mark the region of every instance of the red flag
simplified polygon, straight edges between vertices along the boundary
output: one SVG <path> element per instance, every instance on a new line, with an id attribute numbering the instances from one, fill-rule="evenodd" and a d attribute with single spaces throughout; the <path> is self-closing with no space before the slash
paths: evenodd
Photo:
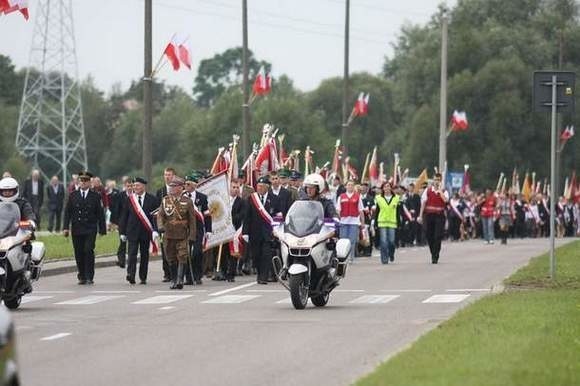
<path id="1" fill-rule="evenodd" d="M 451 131 L 463 131 L 467 130 L 468 126 L 468 122 L 466 114 L 464 111 L 458 112 L 456 109 L 453 113 L 451 120 Z"/>
<path id="2" fill-rule="evenodd" d="M 346 167 L 348 176 L 348 178 L 354 180 L 352 181 L 357 181 L 359 177 L 358 176 L 358 172 L 350 163 L 350 157 L 346 157 L 345 162 Z"/>
<path id="3" fill-rule="evenodd" d="M 6 15 L 16 11 L 19 11 L 24 17 L 27 21 L 29 19 L 28 6 L 28 0 L 0 0 L 0 14 L 4 13 Z"/>
<path id="4" fill-rule="evenodd" d="M 254 82 L 253 87 L 253 91 L 255 95 L 264 95 L 268 94 L 271 90 L 271 77 L 269 73 L 267 75 L 265 72 L 264 66 L 262 66 L 259 71 Z"/>
<path id="5" fill-rule="evenodd" d="M 279 169 L 278 160 L 278 154 L 275 139 L 271 137 L 262 148 L 258 153 L 255 162 L 255 170 L 262 172 L 260 173 L 274 171 Z M 265 162 L 269 162 L 266 165 Z"/>
<path id="6" fill-rule="evenodd" d="M 339 138 L 336 142 L 335 146 L 335 150 L 333 158 L 332 167 L 332 172 L 334 175 L 338 175 L 340 166 L 340 161 L 342 153 L 341 149 L 340 148 L 340 140 Z"/>
<path id="7" fill-rule="evenodd" d="M 227 171 L 229 167 L 229 163 L 226 157 L 229 157 L 229 151 L 227 151 L 227 155 L 225 148 L 219 148 L 218 153 L 210 171 L 210 174 L 215 175 L 219 174 L 220 172 Z"/>
<path id="8" fill-rule="evenodd" d="M 370 96 L 367 92 L 366 97 L 363 92 L 361 92 L 356 102 L 355 103 L 353 110 L 353 116 L 364 116 L 368 114 L 368 105 Z"/>
<path id="9" fill-rule="evenodd" d="M 173 37 L 172 39 L 167 45 L 164 51 L 164 53 L 175 71 L 179 70 L 180 66 L 180 64 L 177 52 L 177 48 Z"/>
<path id="10" fill-rule="evenodd" d="M 191 70 L 191 59 L 190 50 L 188 46 L 186 45 L 186 41 L 184 41 L 178 45 L 178 50 L 179 58 L 182 64 L 186 66 L 187 68 Z"/>
<path id="11" fill-rule="evenodd" d="M 562 141 L 566 141 L 573 137 L 574 135 L 574 126 L 567 126 L 563 131 L 561 134 L 560 139 Z"/>

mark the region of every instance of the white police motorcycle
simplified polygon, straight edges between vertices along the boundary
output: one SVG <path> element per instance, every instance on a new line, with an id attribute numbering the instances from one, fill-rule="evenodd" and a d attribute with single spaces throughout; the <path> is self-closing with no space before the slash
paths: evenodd
<path id="1" fill-rule="evenodd" d="M 18 309 L 23 295 L 32 292 L 32 282 L 39 280 L 46 248 L 42 242 L 30 241 L 33 235 L 33 227 L 31 223 L 26 221 L 20 221 L 20 210 L 17 204 L 10 202 L 0 202 L 0 296 L 8 309 Z"/>
<path id="2" fill-rule="evenodd" d="M 349 239 L 335 240 L 335 226 L 333 221 L 325 221 L 323 208 L 320 202 L 311 200 L 298 200 L 291 206 L 283 223 L 274 227 L 273 232 L 274 237 L 279 240 L 281 256 L 273 256 L 273 262 L 274 270 L 279 282 L 289 290 L 293 306 L 297 309 L 305 309 L 309 298 L 316 307 L 325 306 L 329 299 L 330 292 L 339 285 L 339 281 L 346 275 L 347 259 L 351 247 Z"/>

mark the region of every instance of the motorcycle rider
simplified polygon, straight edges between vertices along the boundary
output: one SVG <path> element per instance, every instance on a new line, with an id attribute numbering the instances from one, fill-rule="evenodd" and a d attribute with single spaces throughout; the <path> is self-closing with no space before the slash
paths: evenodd
<path id="1" fill-rule="evenodd" d="M 306 196 L 305 200 L 318 201 L 322 204 L 324 216 L 325 219 L 332 219 L 337 224 L 339 221 L 338 215 L 332 200 L 323 197 L 321 193 L 325 190 L 325 180 L 320 174 L 314 173 L 305 177 L 303 184 L 306 192 Z M 285 280 L 288 271 L 287 262 L 283 260 L 283 266 L 280 272 L 280 277 Z"/>
<path id="2" fill-rule="evenodd" d="M 325 182 L 323 177 L 320 174 L 314 173 L 307 176 L 306 177 L 303 184 L 306 190 L 307 200 L 312 200 L 319 201 L 322 205 L 324 213 L 324 218 L 330 218 L 337 222 L 339 221 L 337 212 L 333 203 L 332 200 L 325 198 L 321 195 L 325 188 Z"/>
<path id="3" fill-rule="evenodd" d="M 32 229 L 36 229 L 36 217 L 33 210 L 31 205 L 25 198 L 19 197 L 19 185 L 16 179 L 9 177 L 5 177 L 0 180 L 0 201 L 5 202 L 13 202 L 18 206 L 20 211 L 21 221 L 30 221 Z"/>

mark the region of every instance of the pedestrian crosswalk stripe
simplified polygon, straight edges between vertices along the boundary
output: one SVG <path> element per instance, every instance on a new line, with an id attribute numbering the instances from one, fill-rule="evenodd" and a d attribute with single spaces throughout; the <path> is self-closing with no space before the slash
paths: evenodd
<path id="1" fill-rule="evenodd" d="M 208 296 L 217 296 L 222 295 L 226 293 L 232 292 L 246 288 L 252 286 L 256 284 L 256 282 L 250 282 L 252 283 L 248 283 L 231 288 L 209 294 Z"/>
<path id="2" fill-rule="evenodd" d="M 349 302 L 352 303 L 359 304 L 363 303 L 370 304 L 382 304 L 387 303 L 399 297 L 401 295 L 364 295 Z"/>
<path id="3" fill-rule="evenodd" d="M 290 298 L 286 298 L 281 300 L 280 300 L 275 303 L 277 304 L 291 304 L 291 300 Z"/>
<path id="4" fill-rule="evenodd" d="M 60 302 L 54 304 L 61 305 L 88 305 L 95 304 L 111 300 L 126 297 L 124 296 L 103 296 L 91 295 L 93 296 L 88 296 L 69 300 Z"/>
<path id="5" fill-rule="evenodd" d="M 470 296 L 469 294 L 456 294 L 452 295 L 446 294 L 445 295 L 441 294 L 439 295 L 434 295 L 428 298 L 421 303 L 456 303 L 460 302 L 464 300 Z"/>
<path id="6" fill-rule="evenodd" d="M 171 303 L 188 298 L 193 297 L 193 295 L 158 295 L 160 296 L 156 296 L 148 298 L 133 302 L 132 304 L 164 304 Z"/>
<path id="7" fill-rule="evenodd" d="M 207 304 L 233 304 L 242 303 L 259 297 L 262 295 L 226 295 L 214 298 L 201 302 Z"/>
<path id="8" fill-rule="evenodd" d="M 29 295 L 27 296 L 26 296 L 21 299 L 21 304 L 25 304 L 37 301 L 39 301 L 47 299 L 54 298 L 54 296 L 41 296 Z"/>

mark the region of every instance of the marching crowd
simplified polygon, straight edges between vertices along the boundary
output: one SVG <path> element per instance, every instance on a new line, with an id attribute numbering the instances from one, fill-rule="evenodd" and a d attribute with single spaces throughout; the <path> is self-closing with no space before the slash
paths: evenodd
<path id="1" fill-rule="evenodd" d="M 285 216 L 294 201 L 300 199 L 319 200 L 323 205 L 326 216 L 335 220 L 340 238 L 348 238 L 353 246 L 350 257 L 352 263 L 358 256 L 370 256 L 374 247 L 380 250 L 380 262 L 387 264 L 394 261 L 396 248 L 429 244 L 432 264 L 438 263 L 442 239 L 455 242 L 476 238 L 493 245 L 497 234 L 504 245 L 511 238 L 548 237 L 550 229 L 549 199 L 540 193 L 532 194 L 527 201 L 523 195 L 487 190 L 481 193 L 468 191 L 448 192 L 443 186 L 440 174 L 435 174 L 431 183 L 410 184 L 385 181 L 379 187 L 350 180 L 344 183 L 337 174 L 326 180 L 316 173 L 304 177 L 295 170 L 281 169 L 260 177 L 254 187 L 246 185 L 243 169 L 229 184 L 232 222 L 246 248 L 239 248 L 234 241 L 219 248 L 204 249 L 205 242 L 212 233 L 212 215 L 207 196 L 197 190 L 198 184 L 209 177 L 208 173 L 193 171 L 181 179 L 173 168 L 164 169 L 164 185 L 153 194 L 147 192 L 147 181 L 142 178 L 123 177 L 119 189 L 112 179 L 103 184 L 100 178 L 85 171 L 74 175 L 66 188 L 54 175 L 45 188 L 39 171 L 34 169 L 21 190 L 18 183 L 6 171 L 0 184 L 0 199 L 10 202 L 16 195 L 33 210 L 23 211 L 39 226 L 46 192 L 49 231 L 71 236 L 77 265 L 79 284 L 94 284 L 94 251 L 96 236 L 113 230 L 119 233 L 118 265 L 126 271 L 126 281 L 135 285 L 137 275 L 141 284 L 147 284 L 149 253 L 159 248 L 163 262 L 164 282 L 171 282 L 171 289 L 181 289 L 185 285 L 200 285 L 204 276 L 234 282 L 236 276 L 256 274 L 259 285 L 276 281 L 271 262 L 276 246 L 272 241 L 272 218 Z M 555 224 L 558 237 L 580 237 L 580 202 L 560 196 L 556 206 Z M 136 257 L 140 256 L 139 271 Z"/>

